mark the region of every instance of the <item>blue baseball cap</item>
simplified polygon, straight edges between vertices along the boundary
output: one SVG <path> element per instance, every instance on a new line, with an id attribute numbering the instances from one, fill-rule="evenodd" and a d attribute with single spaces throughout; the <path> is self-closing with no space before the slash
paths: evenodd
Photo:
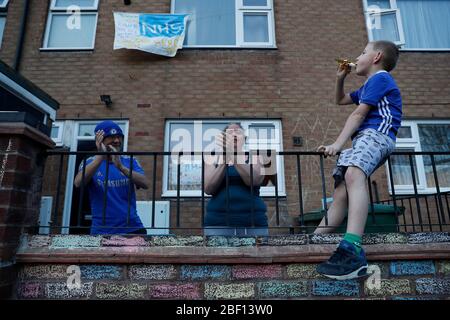
<path id="1" fill-rule="evenodd" d="M 98 124 L 95 128 L 95 133 L 99 132 L 97 131 L 103 130 L 104 133 L 104 137 L 106 137 L 114 135 L 119 135 L 123 137 L 124 135 L 120 127 L 114 122 L 110 120 L 106 120 Z"/>

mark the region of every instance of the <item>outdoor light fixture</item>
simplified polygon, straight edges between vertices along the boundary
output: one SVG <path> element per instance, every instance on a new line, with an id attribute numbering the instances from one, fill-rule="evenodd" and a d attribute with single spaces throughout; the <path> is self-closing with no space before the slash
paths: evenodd
<path id="1" fill-rule="evenodd" d="M 110 95 L 101 95 L 100 97 L 102 102 L 105 103 L 106 107 L 110 107 L 112 103 L 112 101 Z"/>
<path id="2" fill-rule="evenodd" d="M 131 0 L 124 0 L 124 5 L 130 5 L 131 4 Z"/>

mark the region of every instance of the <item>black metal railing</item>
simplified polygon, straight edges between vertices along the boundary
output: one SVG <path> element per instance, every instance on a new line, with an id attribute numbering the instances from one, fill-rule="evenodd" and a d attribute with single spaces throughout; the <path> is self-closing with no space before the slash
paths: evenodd
<path id="1" fill-rule="evenodd" d="M 192 230 L 201 231 L 204 227 L 205 208 L 209 197 L 205 193 L 205 155 L 212 155 L 205 152 L 102 152 L 81 151 L 76 152 L 52 150 L 47 152 L 47 160 L 53 164 L 50 175 L 57 172 L 56 190 L 53 186 L 44 186 L 54 197 L 52 224 L 48 227 L 53 233 L 66 228 L 89 231 L 90 226 L 82 224 L 82 210 L 87 192 L 84 181 L 87 156 L 96 155 L 125 155 L 130 157 L 130 177 L 133 171 L 133 158 L 139 157 L 145 168 L 151 167 L 151 183 L 144 200 L 152 200 L 151 214 L 151 225 L 146 227 L 156 230 L 161 227 L 155 225 L 155 202 L 162 199 L 169 200 L 175 204 L 175 213 L 171 214 L 170 228 L 173 233 L 179 230 Z M 368 224 L 373 232 L 381 232 L 394 231 L 398 232 L 435 231 L 448 231 L 450 226 L 449 191 L 441 190 L 435 156 L 450 156 L 450 152 L 404 152 L 395 152 L 387 159 L 388 176 L 379 178 L 378 182 L 370 178 L 367 182 L 370 199 L 369 207 Z M 270 223 L 269 227 L 275 233 L 311 233 L 316 229 L 319 222 L 324 218 L 326 222 L 325 227 L 339 228 L 328 224 L 328 200 L 331 196 L 332 177 L 331 172 L 335 162 L 325 158 L 323 153 L 287 151 L 275 153 L 285 165 L 285 176 L 286 194 L 280 195 L 280 177 L 277 173 L 273 182 L 274 195 L 263 197 L 269 208 Z M 82 182 L 79 189 L 79 198 L 71 201 L 79 201 L 75 221 L 69 226 L 63 226 L 61 222 L 61 211 L 62 181 L 68 178 L 63 176 L 63 168 L 69 157 L 82 157 Z M 201 191 L 198 197 L 186 196 L 182 194 L 181 183 L 181 158 L 187 156 L 201 158 Z M 176 164 L 176 196 L 162 197 L 157 188 L 158 182 L 161 183 L 161 175 L 158 170 L 159 161 L 175 156 L 178 160 Z M 397 155 L 408 155 L 412 181 L 412 193 L 407 195 L 397 193 L 395 187 L 392 160 Z M 429 157 L 433 173 L 435 192 L 424 194 L 418 188 L 415 173 L 417 162 L 412 161 L 415 156 Z M 182 223 L 183 216 L 182 201 L 188 199 L 189 206 L 194 202 L 200 202 L 199 224 L 195 226 L 190 223 Z M 105 227 L 114 228 L 106 225 L 106 215 L 108 184 L 108 166 L 106 166 L 106 177 L 104 185 L 102 220 Z M 229 182 L 228 170 L 225 170 L 225 184 L 227 192 L 226 211 L 227 223 L 230 211 Z M 133 186 L 128 178 L 129 188 L 127 206 L 127 223 L 130 222 L 131 194 Z M 391 220 L 380 219 L 377 209 L 387 211 Z M 380 201 L 380 180 L 384 184 L 382 192 L 388 195 L 388 199 Z M 252 202 L 251 213 L 251 228 L 255 228 L 254 207 Z M 250 180 L 253 181 L 253 164 L 250 160 Z M 285 212 L 282 220 L 280 203 L 284 204 Z M 254 190 L 252 182 L 249 187 L 252 195 Z M 252 151 L 250 155 L 259 153 L 259 151 Z"/>

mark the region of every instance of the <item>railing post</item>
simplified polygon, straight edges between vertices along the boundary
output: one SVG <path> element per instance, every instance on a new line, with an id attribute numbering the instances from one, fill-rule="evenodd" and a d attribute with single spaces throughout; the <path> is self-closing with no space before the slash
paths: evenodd
<path id="1" fill-rule="evenodd" d="M 424 197 L 425 201 L 427 210 L 427 214 L 428 218 L 430 231 L 432 231 L 432 222 L 430 214 L 428 200 L 427 196 Z"/>
<path id="2" fill-rule="evenodd" d="M 437 211 L 437 216 L 439 224 L 439 227 L 441 232 L 443 231 L 442 227 L 442 223 L 441 218 L 439 212 L 439 207 L 437 194 L 435 194 L 434 197 L 436 208 L 438 212 Z"/>
<path id="3" fill-rule="evenodd" d="M 134 188 L 133 182 L 132 181 L 133 163 L 133 155 L 130 156 L 130 161 L 129 178 L 128 176 L 129 182 L 127 208 L 127 227 L 129 226 L 130 220 L 131 202 L 132 188 Z M 120 155 L 119 156 L 120 158 Z"/>
<path id="4" fill-rule="evenodd" d="M 450 219 L 450 208 L 448 200 L 448 193 L 449 192 L 445 193 L 445 197 L 447 208 L 447 212 L 449 216 Z"/>
<path id="5" fill-rule="evenodd" d="M 396 202 L 395 188 L 394 184 L 392 168 L 391 159 L 390 155 L 387 160 L 388 164 L 389 177 L 392 195 L 393 202 L 396 220 L 397 228 L 397 232 L 401 231 L 400 230 L 400 228 L 398 216 L 398 210 Z"/>
<path id="6" fill-rule="evenodd" d="M 205 167 L 204 156 L 204 152 L 201 152 L 201 222 L 202 228 L 204 228 L 204 224 L 205 206 L 205 191 L 204 193 L 205 185 Z"/>
<path id="7" fill-rule="evenodd" d="M 279 180 L 278 178 L 278 174 L 276 174 L 275 177 L 275 189 L 276 207 L 276 220 L 277 226 L 280 226 L 279 206 L 279 188 L 278 184 Z M 276 157 L 278 153 L 278 151 L 275 156 Z M 278 163 L 278 161 L 275 162 Z"/>
<path id="8" fill-rule="evenodd" d="M 380 198 L 378 190 L 378 187 L 376 181 L 372 181 L 373 187 L 373 189 L 375 193 L 375 197 L 376 203 L 379 203 L 380 202 Z"/>
<path id="9" fill-rule="evenodd" d="M 325 212 L 325 225 L 328 226 L 328 213 L 327 202 L 326 187 L 325 182 L 324 167 L 323 154 L 320 154 L 320 167 L 322 186 L 323 201 L 323 205 Z"/>
<path id="10" fill-rule="evenodd" d="M 431 154 L 431 159 L 434 177 L 437 194 L 438 199 L 439 203 L 439 209 L 440 213 L 442 216 L 442 222 L 440 222 L 440 228 L 442 232 L 442 223 L 446 223 L 444 212 L 441 195 L 439 182 L 437 173 L 435 161 L 434 156 L 435 155 Z"/>
<path id="11" fill-rule="evenodd" d="M 373 224 L 376 225 L 376 222 L 374 210 L 374 205 L 372 191 L 371 184 L 371 180 L 369 176 L 367 181 L 368 185 L 369 192 L 370 204 L 370 212 L 369 212 L 371 216 Z"/>
<path id="12" fill-rule="evenodd" d="M 57 216 L 59 208 L 59 202 L 61 190 L 61 189 L 62 169 L 63 165 L 64 154 L 61 154 L 60 157 L 58 173 L 57 186 L 56 197 L 55 201 L 55 205 L 53 213 L 52 226 L 55 226 L 57 223 Z"/>
<path id="13" fill-rule="evenodd" d="M 106 216 L 107 198 L 108 183 L 109 175 L 109 159 L 108 155 L 106 155 L 106 159 L 104 160 L 106 163 L 106 175 L 104 183 L 104 196 L 103 200 L 102 219 L 102 227 L 105 227 L 106 223 Z"/>
<path id="14" fill-rule="evenodd" d="M 225 171 L 226 189 L 226 224 L 228 228 L 230 225 L 230 204 L 229 183 L 229 175 L 228 168 L 227 157 L 224 157 L 225 165 Z"/>
<path id="15" fill-rule="evenodd" d="M 301 221 L 301 225 L 303 228 L 304 224 L 304 220 L 303 201 L 302 183 L 301 168 L 300 158 L 299 154 L 296 155 L 297 171 L 298 193 L 299 201 L 299 202 Z"/>
<path id="16" fill-rule="evenodd" d="M 155 227 L 155 208 L 156 188 L 156 183 L 157 171 L 156 173 L 157 167 L 157 153 L 154 153 L 153 156 L 153 163 L 152 182 L 152 213 L 151 218 L 152 216 L 151 226 L 153 230 Z"/>
<path id="17" fill-rule="evenodd" d="M 249 157 L 250 173 L 250 185 L 251 203 L 251 226 L 254 227 L 255 227 L 254 205 L 254 195 L 253 176 L 253 163 L 252 154 L 250 150 L 248 157 Z"/>
<path id="18" fill-rule="evenodd" d="M 83 157 L 82 163 L 83 162 L 82 174 L 82 178 L 81 182 L 80 191 L 79 205 L 77 215 L 77 227 L 81 227 L 81 214 L 83 203 L 85 179 L 86 158 L 86 157 Z"/>
<path id="19" fill-rule="evenodd" d="M 178 229 L 180 226 L 180 178 L 181 172 L 180 174 L 181 168 L 181 158 L 180 158 L 183 153 L 184 152 L 179 152 L 181 153 L 178 153 L 177 172 L 177 199 L 176 224 Z"/>
<path id="20" fill-rule="evenodd" d="M 414 168 L 413 163 L 412 156 L 410 153 L 409 158 L 410 166 L 413 183 L 414 192 L 414 196 L 416 201 L 416 205 L 418 214 L 419 222 L 421 229 L 422 233 L 424 231 L 423 227 L 423 223 L 421 213 L 419 198 L 417 188 L 417 183 L 416 181 Z"/>

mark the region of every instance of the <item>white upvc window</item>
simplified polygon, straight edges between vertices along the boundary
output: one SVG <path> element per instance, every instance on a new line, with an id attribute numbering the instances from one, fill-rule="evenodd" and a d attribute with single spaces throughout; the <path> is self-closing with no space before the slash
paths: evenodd
<path id="1" fill-rule="evenodd" d="M 98 10 L 99 0 L 52 0 L 50 7 L 44 39 L 43 48 L 40 50 L 93 50 L 95 45 L 95 40 L 98 16 Z"/>
<path id="2" fill-rule="evenodd" d="M 2 46 L 2 41 L 5 28 L 6 22 L 6 14 L 3 14 L 1 11 L 0 14 L 0 49 Z"/>
<path id="3" fill-rule="evenodd" d="M 2 46 L 2 41 L 5 28 L 6 24 L 6 19 L 7 13 L 6 15 L 7 10 L 8 0 L 0 0 L 0 49 Z"/>
<path id="4" fill-rule="evenodd" d="M 55 121 L 57 122 L 53 122 L 51 130 L 51 138 L 55 143 L 57 147 L 60 147 L 64 145 L 63 143 L 64 123 L 63 121 Z"/>
<path id="5" fill-rule="evenodd" d="M 450 0 L 440 0 L 436 1 L 424 0 L 363 0 L 364 11 L 366 18 L 369 41 L 382 40 L 390 40 L 400 46 L 402 50 L 419 51 L 450 51 Z"/>
<path id="6" fill-rule="evenodd" d="M 9 0 L 0 0 L 0 9 L 3 9 L 7 7 Z"/>
<path id="7" fill-rule="evenodd" d="M 369 41 L 384 40 L 388 40 L 393 42 L 399 46 L 404 45 L 405 42 L 400 10 L 397 7 L 395 0 L 363 0 L 364 11 L 366 19 L 366 26 L 368 31 Z"/>
<path id="8" fill-rule="evenodd" d="M 419 120 L 415 121 L 403 121 L 397 136 L 396 147 L 396 151 L 417 152 L 450 152 L 450 120 Z M 411 171 L 410 158 L 408 155 L 392 155 L 391 160 L 392 172 L 396 194 L 414 194 L 413 180 Z M 435 193 L 437 192 L 432 164 L 430 156 L 424 155 L 412 156 L 413 167 L 418 193 L 422 194 Z M 440 190 L 441 192 L 450 191 L 450 155 L 435 155 L 434 157 Z M 388 179 L 389 191 L 392 193 L 390 181 Z M 386 163 L 386 167 L 389 179 L 388 165 Z"/>
<path id="9" fill-rule="evenodd" d="M 215 136 L 222 131 L 229 123 L 239 123 L 243 128 L 245 132 L 246 140 L 244 147 L 244 151 L 258 150 L 272 150 L 276 152 L 283 152 L 281 120 L 220 119 L 222 120 L 167 120 L 165 128 L 165 136 L 164 151 L 169 152 L 212 151 L 215 144 Z M 201 156 L 180 156 L 180 196 L 187 197 L 201 197 Z M 177 183 L 178 161 L 177 156 L 164 156 L 163 177 L 163 197 L 175 197 L 177 194 Z M 278 182 L 278 196 L 286 196 L 284 177 L 284 160 L 282 156 L 276 156 L 276 170 Z M 267 186 L 260 187 L 260 196 L 275 196 L 275 187 L 271 182 Z"/>
<path id="10" fill-rule="evenodd" d="M 189 48 L 275 48 L 275 30 L 273 0 L 172 0 L 172 8 L 170 12 L 180 14 L 189 14 L 185 41 L 183 46 Z"/>

